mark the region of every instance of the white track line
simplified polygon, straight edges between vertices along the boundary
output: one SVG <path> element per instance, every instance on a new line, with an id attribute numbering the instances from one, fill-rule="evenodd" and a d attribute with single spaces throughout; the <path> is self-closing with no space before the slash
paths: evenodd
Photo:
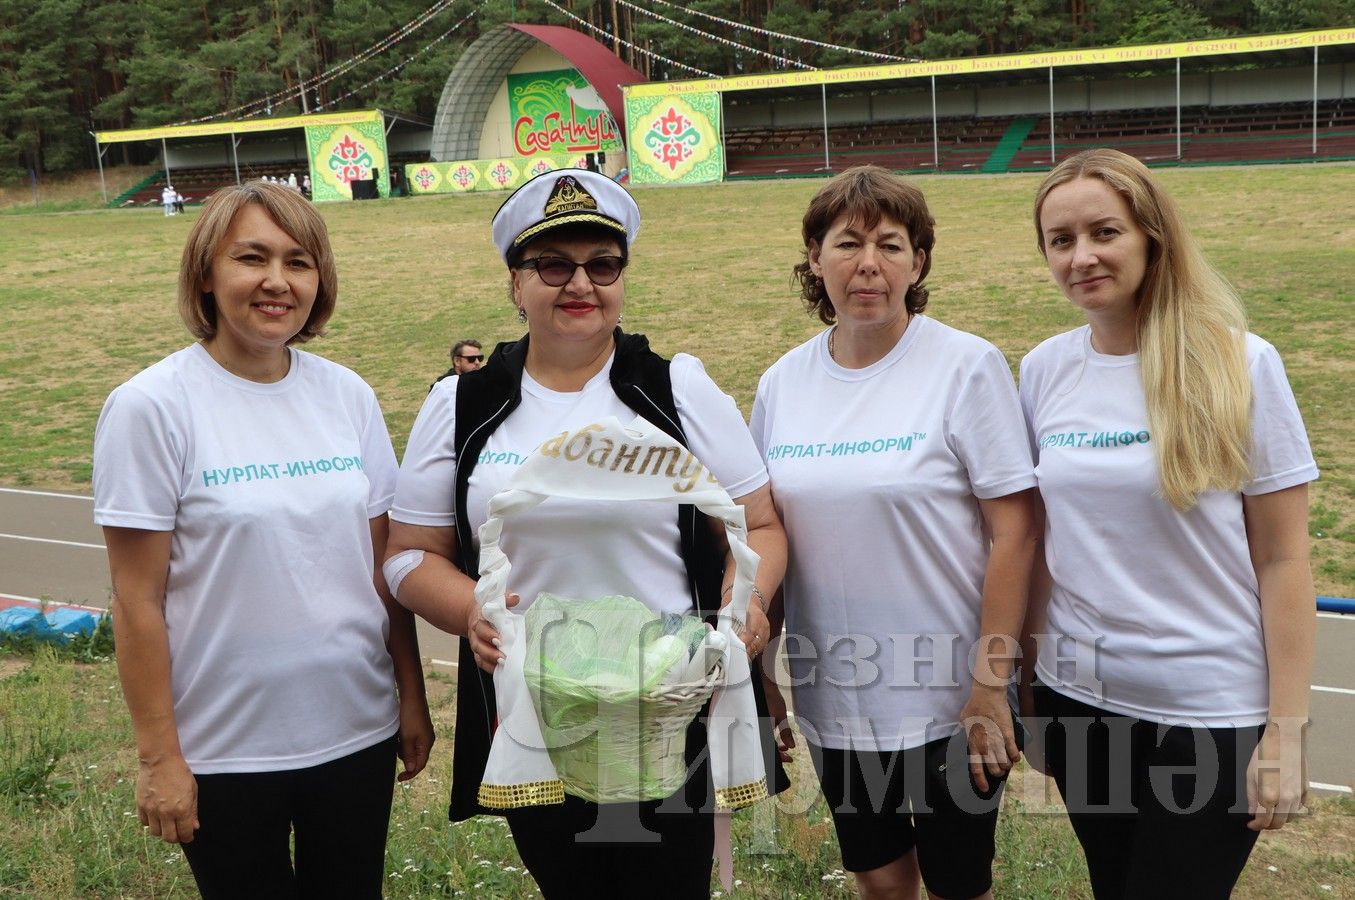
<path id="1" fill-rule="evenodd" d="M 0 592 L 0 599 L 14 600 L 33 603 L 39 605 L 48 604 L 48 601 L 41 598 L 31 597 L 20 595 L 16 595 Z M 93 613 L 102 613 L 107 612 L 107 609 L 70 603 L 52 603 L 48 605 L 84 610 Z"/>
<path id="2" fill-rule="evenodd" d="M 1355 622 L 1355 615 L 1326 612 L 1318 612 L 1317 615 L 1318 618 L 1333 620 L 1341 620 L 1351 622 Z"/>
<path id="3" fill-rule="evenodd" d="M 1321 692 L 1351 695 L 1355 695 L 1355 689 L 1310 685 L 1311 690 Z"/>
<path id="4" fill-rule="evenodd" d="M 106 549 L 105 545 L 45 538 L 27 536 L 4 533 L 0 533 L 0 539 L 8 539 L 53 544 L 67 546 L 102 550 Z"/>
<path id="5" fill-rule="evenodd" d="M 1314 789 L 1350 795 L 1355 792 L 1350 785 L 1340 785 L 1315 782 L 1309 781 L 1309 787 Z"/>
<path id="6" fill-rule="evenodd" d="M 9 493 L 25 495 L 52 497 L 92 501 L 92 497 L 82 495 L 21 489 L 7 488 L 0 487 L 0 493 Z"/>
<path id="7" fill-rule="evenodd" d="M 456 669 L 459 668 L 458 663 L 431 657 L 428 660 L 429 664 Z"/>

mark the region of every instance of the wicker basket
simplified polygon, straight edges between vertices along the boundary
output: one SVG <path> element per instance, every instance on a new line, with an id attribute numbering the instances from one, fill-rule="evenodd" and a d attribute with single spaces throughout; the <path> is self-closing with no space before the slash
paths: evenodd
<path id="1" fill-rule="evenodd" d="M 711 626 L 688 616 L 662 625 L 658 616 L 630 596 L 610 596 L 593 600 L 566 600 L 542 593 L 527 614 L 527 654 L 523 672 L 550 759 L 567 793 L 597 802 L 660 800 L 678 790 L 687 777 L 686 747 L 687 727 L 725 676 L 721 664 L 716 662 L 701 680 L 674 682 L 664 677 L 673 667 L 686 665 L 691 653 L 701 653 Z M 679 640 L 642 663 L 645 648 L 657 648 L 652 639 L 658 625 Z M 551 633 L 551 652 L 545 652 L 547 622 Z"/>
<path id="2" fill-rule="evenodd" d="M 750 723 L 755 714 L 733 621 L 745 619 L 759 557 L 748 545 L 744 513 L 691 451 L 640 416 L 627 424 L 611 416 L 561 433 L 536 449 L 488 504 L 488 517 L 478 530 L 480 560 L 474 598 L 488 621 L 500 630 L 508 663 L 494 674 L 502 726 L 495 735 L 480 790 L 546 786 L 598 802 L 629 802 L 670 797 L 686 780 L 685 740 L 687 728 L 729 671 L 740 673 L 740 690 L 721 695 L 720 706 Z M 524 613 L 512 613 L 505 604 L 513 567 L 500 543 L 505 523 L 551 498 L 691 505 L 724 524 L 734 564 L 733 592 L 717 631 L 695 617 L 688 624 L 705 634 L 687 643 L 686 665 L 678 668 L 680 650 L 664 638 L 684 637 L 684 627 L 632 597 L 604 597 L 568 600 L 570 613 L 547 620 L 543 603 L 549 592 L 539 593 Z M 736 787 L 763 780 L 759 756 L 744 749 L 737 764 L 713 761 L 739 771 Z M 582 630 L 547 631 L 571 618 L 592 628 L 591 637 Z M 595 450 L 616 448 L 614 464 L 603 468 Z M 644 461 L 638 468 L 617 466 L 623 458 Z M 568 654 L 541 645 L 561 639 Z M 659 634 L 647 630 L 658 617 Z M 598 603 L 597 616 L 583 608 Z"/>
<path id="3" fill-rule="evenodd" d="M 599 803 L 664 799 L 678 790 L 686 780 L 685 740 L 687 728 L 724 677 L 722 665 L 716 664 L 702 681 L 664 684 L 639 694 L 634 687 L 610 690 L 569 678 L 527 675 L 528 685 L 536 707 L 549 753 L 566 793 Z M 547 721 L 541 710 L 559 711 L 554 721 Z"/>

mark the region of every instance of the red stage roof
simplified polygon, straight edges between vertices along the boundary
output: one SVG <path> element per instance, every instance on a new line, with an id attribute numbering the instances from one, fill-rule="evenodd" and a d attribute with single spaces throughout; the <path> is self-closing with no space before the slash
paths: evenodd
<path id="1" fill-rule="evenodd" d="M 573 29 L 560 26 L 510 24 L 511 27 L 546 44 L 570 61 L 593 87 L 605 103 L 613 117 L 624 131 L 625 126 L 623 94 L 620 86 L 648 81 L 645 76 L 621 60 L 597 40 Z"/>

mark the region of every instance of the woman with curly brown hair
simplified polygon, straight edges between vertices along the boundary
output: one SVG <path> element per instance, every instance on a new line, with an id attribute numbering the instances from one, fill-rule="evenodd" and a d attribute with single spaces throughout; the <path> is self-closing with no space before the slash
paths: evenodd
<path id="1" fill-rule="evenodd" d="M 855 873 L 863 897 L 918 896 L 918 869 L 931 897 L 969 898 L 989 895 L 1000 786 L 1019 754 L 1007 693 L 1035 539 L 1031 490 L 1035 482 L 1015 387 L 1006 359 L 992 344 L 923 315 L 936 231 L 924 197 L 914 185 L 876 166 L 845 170 L 817 192 L 803 220 L 805 260 L 795 268 L 808 309 L 831 327 L 788 353 L 763 374 L 750 425 L 767 461 L 776 506 L 786 526 L 790 553 L 784 588 L 787 651 L 798 724 L 807 741 L 834 819 L 845 868 Z M 788 730 L 781 729 L 782 748 L 792 743 Z"/>

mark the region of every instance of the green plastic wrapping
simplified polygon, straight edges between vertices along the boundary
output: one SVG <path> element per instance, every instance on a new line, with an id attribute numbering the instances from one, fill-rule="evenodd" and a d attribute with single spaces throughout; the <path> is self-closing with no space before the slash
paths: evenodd
<path id="1" fill-rule="evenodd" d="M 655 613 L 637 599 L 619 596 L 577 601 L 542 592 L 526 613 L 527 648 L 524 673 L 551 758 L 567 792 L 597 802 L 662 799 L 680 787 L 685 777 L 684 729 L 705 698 L 664 681 L 671 668 L 683 669 L 710 627 L 697 617 Z"/>

